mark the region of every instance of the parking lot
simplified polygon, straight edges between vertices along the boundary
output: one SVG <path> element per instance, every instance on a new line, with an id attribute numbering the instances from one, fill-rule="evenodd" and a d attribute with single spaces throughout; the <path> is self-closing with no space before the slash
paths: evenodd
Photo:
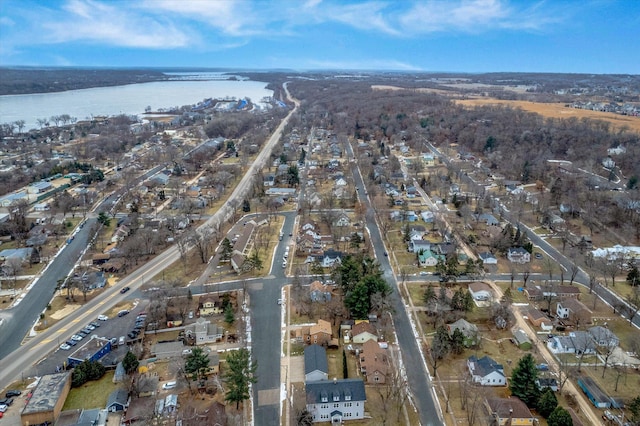
<path id="1" fill-rule="evenodd" d="M 124 341 L 128 344 L 139 339 L 142 333 L 132 340 L 127 335 L 135 326 L 137 316 L 140 312 L 144 312 L 144 306 L 135 306 L 130 313 L 122 316 L 114 316 L 104 321 L 98 320 L 98 316 L 90 322 L 100 325 L 92 330 L 88 330 L 90 333 L 75 343 L 77 344 L 65 350 L 59 347 L 67 341 L 72 341 L 71 335 L 77 334 L 83 330 L 89 324 L 77 324 L 75 328 L 70 328 L 71 334 L 65 335 L 66 340 L 58 339 L 56 351 L 52 353 L 29 370 L 24 372 L 24 377 L 35 376 L 40 376 L 44 374 L 51 374 L 64 368 L 67 358 L 85 343 L 94 335 L 110 339 L 116 339 L 116 345 L 122 336 L 124 336 Z M 124 356 L 127 350 L 127 344 L 116 347 L 118 348 L 113 347 L 111 352 L 104 357 L 102 361 L 106 366 L 113 365 Z"/>

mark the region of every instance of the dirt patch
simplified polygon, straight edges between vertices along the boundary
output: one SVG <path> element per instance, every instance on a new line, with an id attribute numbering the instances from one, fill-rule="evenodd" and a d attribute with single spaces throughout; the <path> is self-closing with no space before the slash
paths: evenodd
<path id="1" fill-rule="evenodd" d="M 70 314 L 76 310 L 81 307 L 81 305 L 75 304 L 71 304 L 65 306 L 61 309 L 51 314 L 50 317 L 55 320 L 58 320 L 63 318 Z"/>

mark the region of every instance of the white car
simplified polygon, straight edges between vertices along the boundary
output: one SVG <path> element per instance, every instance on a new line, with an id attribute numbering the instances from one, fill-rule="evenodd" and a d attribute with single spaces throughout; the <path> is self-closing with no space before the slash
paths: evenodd
<path id="1" fill-rule="evenodd" d="M 162 385 L 162 389 L 165 390 L 173 389 L 176 387 L 177 383 L 176 381 L 171 381 Z"/>
<path id="2" fill-rule="evenodd" d="M 3 413 L 7 411 L 8 407 L 6 404 L 1 404 L 0 407 L 0 413 Z"/>
<path id="3" fill-rule="evenodd" d="M 65 343 L 61 345 L 60 344 L 60 349 L 64 350 L 68 350 L 72 347 L 71 346 Z"/>
<path id="4" fill-rule="evenodd" d="M 106 321 L 110 318 L 108 316 L 104 315 L 99 315 L 97 318 L 98 320 L 102 321 Z"/>
<path id="5" fill-rule="evenodd" d="M 84 338 L 83 337 L 79 335 L 74 334 L 71 338 L 72 340 L 80 342 L 78 341 L 80 341 Z"/>

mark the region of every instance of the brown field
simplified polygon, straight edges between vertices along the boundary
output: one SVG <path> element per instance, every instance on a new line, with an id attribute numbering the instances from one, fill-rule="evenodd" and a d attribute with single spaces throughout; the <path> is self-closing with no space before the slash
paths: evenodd
<path id="1" fill-rule="evenodd" d="M 525 101 L 517 101 L 489 99 L 484 98 L 482 99 L 475 99 L 455 100 L 456 103 L 471 107 L 489 105 L 504 105 L 522 109 L 526 111 L 534 112 L 546 117 L 555 118 L 571 118 L 569 117 L 595 119 L 609 122 L 616 128 L 620 129 L 626 127 L 631 130 L 640 133 L 640 117 L 623 116 L 618 114 L 578 109 L 566 107 L 564 103 L 541 103 Z"/>

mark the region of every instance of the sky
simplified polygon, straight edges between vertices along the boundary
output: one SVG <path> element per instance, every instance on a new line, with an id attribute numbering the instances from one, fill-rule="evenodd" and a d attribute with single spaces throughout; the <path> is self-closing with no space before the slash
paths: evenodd
<path id="1" fill-rule="evenodd" d="M 444 72 L 547 72 L 640 74 L 640 0 L 345 0 L 0 0 L 0 66 L 169 67 L 318 70 L 366 70 Z"/>

